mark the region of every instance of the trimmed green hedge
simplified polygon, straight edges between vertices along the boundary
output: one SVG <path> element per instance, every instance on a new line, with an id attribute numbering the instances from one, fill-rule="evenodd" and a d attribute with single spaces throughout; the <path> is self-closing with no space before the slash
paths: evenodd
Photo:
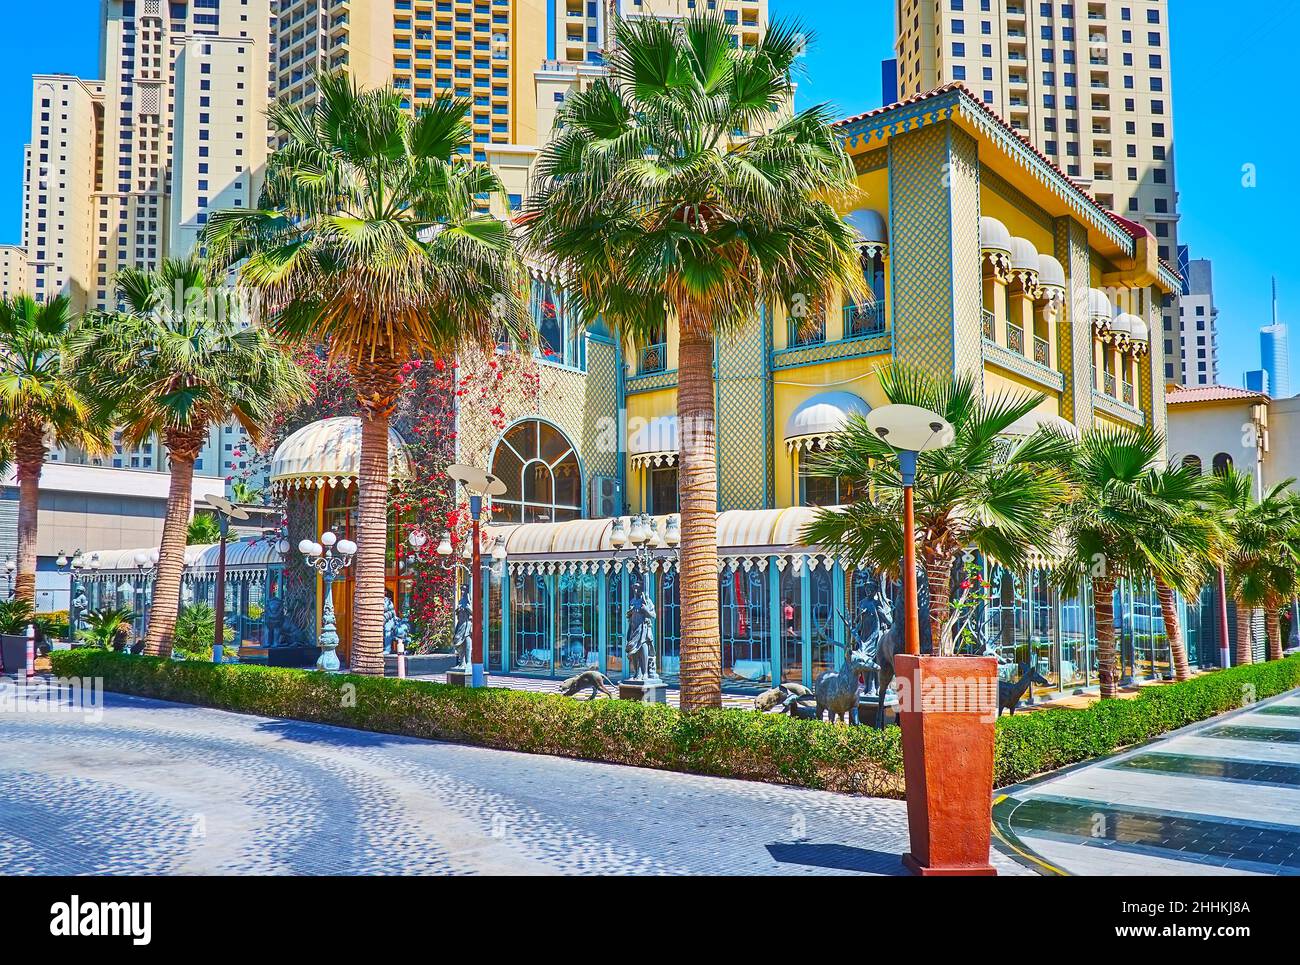
<path id="1" fill-rule="evenodd" d="M 63 677 L 101 677 L 109 690 L 236 711 L 520 751 L 886 797 L 903 796 L 902 762 L 898 728 L 845 727 L 735 709 L 686 715 L 668 707 L 613 700 L 586 701 L 501 688 L 471 689 L 420 681 L 320 673 L 292 669 L 163 660 L 87 649 L 51 653 L 54 674 Z M 1136 698 L 1102 702 L 1083 710 L 1060 709 L 1003 717 L 998 723 L 994 781 L 999 787 L 1071 764 L 1102 756 L 1206 718 L 1300 687 L 1300 657 L 1211 673 L 1181 684 L 1144 689 Z"/>
<path id="2" fill-rule="evenodd" d="M 1061 709 L 1005 717 L 999 722 L 995 759 L 995 783 L 1000 786 L 1016 783 L 1045 772 L 1112 753 L 1176 729 L 1300 687 L 1300 656 L 1282 660 L 1242 666 L 1206 674 L 1179 684 L 1143 688 L 1135 698 L 1101 701 L 1085 709 Z"/>
<path id="3" fill-rule="evenodd" d="M 902 761 L 897 729 L 851 728 L 741 710 L 711 711 L 687 716 L 669 707 L 606 699 L 591 701 L 499 688 L 472 689 L 413 680 L 320 673 L 293 669 L 166 660 L 79 649 L 51 654 L 56 677 L 102 677 L 107 690 L 275 717 L 298 719 L 386 733 L 462 742 L 497 748 L 879 796 L 902 796 Z"/>

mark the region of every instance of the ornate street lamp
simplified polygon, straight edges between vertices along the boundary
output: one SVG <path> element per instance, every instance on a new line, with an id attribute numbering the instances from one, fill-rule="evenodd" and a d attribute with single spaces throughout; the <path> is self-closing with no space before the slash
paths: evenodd
<path id="1" fill-rule="evenodd" d="M 492 497 L 504 494 L 508 489 L 503 481 L 476 467 L 455 463 L 447 469 L 448 476 L 460 484 L 467 491 L 472 522 L 471 534 L 472 628 L 471 668 L 469 685 L 475 687 L 485 686 L 483 638 L 483 607 L 480 526 L 484 497 Z M 449 673 L 448 682 L 465 684 L 463 676 L 457 680 Z"/>
<path id="2" fill-rule="evenodd" d="M 348 539 L 339 540 L 332 531 L 327 530 L 321 534 L 318 542 L 307 539 L 300 541 L 298 548 L 303 555 L 307 566 L 313 569 L 323 579 L 324 597 L 320 641 L 321 655 L 317 663 L 318 670 L 336 672 L 341 668 L 336 652 L 339 643 L 332 597 L 332 585 L 339 576 L 352 562 L 357 550 L 356 543 Z"/>
<path id="3" fill-rule="evenodd" d="M 137 640 L 142 639 L 147 632 L 146 604 L 148 596 L 146 589 L 148 583 L 156 574 L 160 558 L 160 551 L 156 549 L 150 551 L 140 550 L 134 556 L 134 562 L 139 575 L 137 580 L 136 595 L 139 599 L 136 618 L 138 623 Z"/>

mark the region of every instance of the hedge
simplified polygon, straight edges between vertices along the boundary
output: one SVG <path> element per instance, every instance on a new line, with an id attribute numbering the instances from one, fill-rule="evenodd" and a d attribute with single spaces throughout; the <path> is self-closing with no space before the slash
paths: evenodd
<path id="1" fill-rule="evenodd" d="M 56 677 L 102 677 L 107 690 L 263 715 L 511 750 L 885 797 L 903 796 L 902 760 L 898 728 L 846 727 L 742 710 L 719 710 L 686 715 L 668 707 L 613 700 L 588 701 L 501 688 L 471 689 L 427 682 L 254 666 L 166 660 L 81 648 L 50 654 Z M 1146 688 L 1135 698 L 1101 702 L 1084 709 L 1054 709 L 1000 718 L 997 729 L 995 783 L 1002 787 L 1041 773 L 1108 754 L 1190 724 L 1300 686 L 1300 657 L 1211 673 L 1180 684 Z"/>

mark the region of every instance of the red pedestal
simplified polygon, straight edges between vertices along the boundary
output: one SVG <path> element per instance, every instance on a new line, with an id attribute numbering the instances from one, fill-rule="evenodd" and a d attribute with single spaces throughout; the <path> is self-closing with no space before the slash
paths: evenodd
<path id="1" fill-rule="evenodd" d="M 911 851 L 901 859 L 910 872 L 924 876 L 997 875 L 989 860 L 993 774 L 994 732 L 997 710 L 997 661 L 990 657 L 939 657 L 899 654 L 894 658 L 898 683 Z"/>

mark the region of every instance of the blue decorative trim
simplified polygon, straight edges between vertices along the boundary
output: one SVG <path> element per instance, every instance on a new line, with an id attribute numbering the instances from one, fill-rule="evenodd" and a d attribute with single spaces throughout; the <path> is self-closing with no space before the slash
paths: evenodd
<path id="1" fill-rule="evenodd" d="M 983 354 L 985 362 L 1012 373 L 1031 380 L 1046 388 L 1059 393 L 1064 391 L 1065 380 L 1063 374 L 1029 359 L 991 340 L 983 338 Z"/>
<path id="2" fill-rule="evenodd" d="M 802 346 L 772 352 L 771 369 L 776 370 L 793 368 L 817 363 L 837 361 L 892 353 L 892 332 L 881 335 L 838 340 L 810 346 Z"/>
<path id="3" fill-rule="evenodd" d="M 1146 417 L 1144 413 L 1137 409 L 1111 397 L 1099 392 L 1094 389 L 1092 395 L 1094 409 L 1102 412 L 1140 427 L 1146 425 Z"/>

